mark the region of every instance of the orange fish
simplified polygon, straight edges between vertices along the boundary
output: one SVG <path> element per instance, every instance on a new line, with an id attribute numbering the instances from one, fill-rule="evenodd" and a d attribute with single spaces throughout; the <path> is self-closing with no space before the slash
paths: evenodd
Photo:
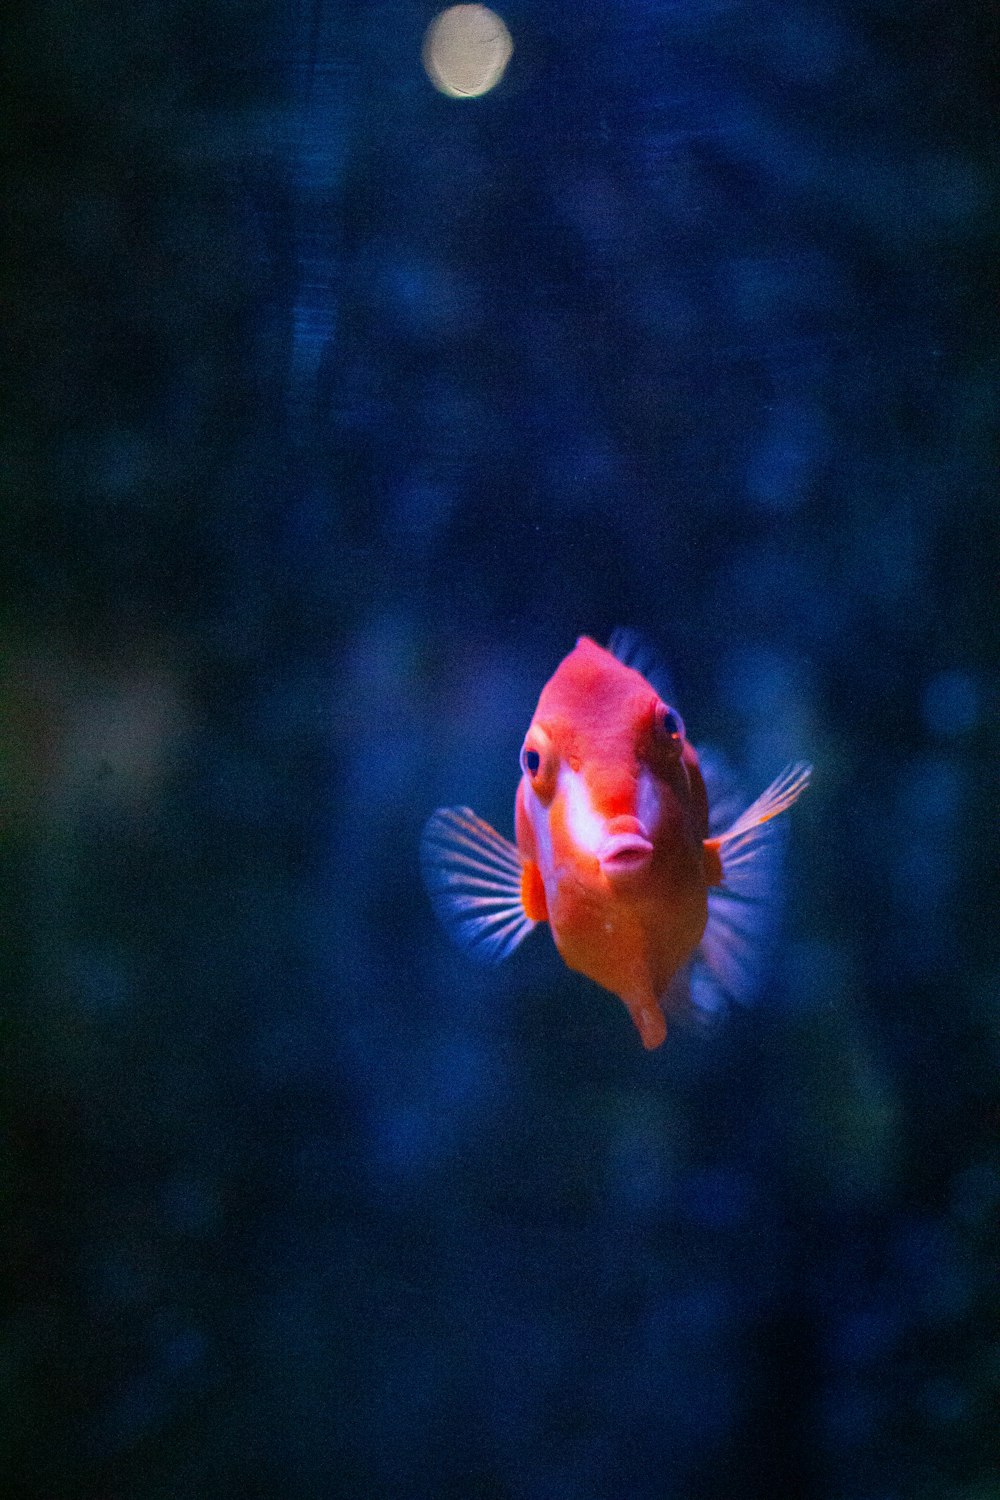
<path id="1" fill-rule="evenodd" d="M 663 681 L 647 647 L 631 632 L 615 631 L 607 650 L 583 636 L 545 685 L 523 743 L 515 808 L 516 847 L 468 808 L 439 808 L 425 826 L 421 852 L 425 880 L 439 918 L 451 937 L 472 954 L 497 963 L 510 954 L 537 924 L 547 921 L 564 962 L 622 999 L 647 1050 L 660 1046 L 666 1035 L 666 1012 L 677 1013 L 689 1001 L 713 1010 L 723 997 L 748 998 L 756 984 L 776 907 L 781 846 L 772 820 L 793 804 L 810 780 L 809 766 L 794 764 L 721 832 L 734 808 L 720 772 L 687 741 L 683 721 L 649 679 Z"/>

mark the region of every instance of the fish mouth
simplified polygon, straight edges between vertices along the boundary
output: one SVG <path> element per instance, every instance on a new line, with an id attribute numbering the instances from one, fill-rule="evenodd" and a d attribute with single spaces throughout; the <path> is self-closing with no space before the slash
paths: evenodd
<path id="1" fill-rule="evenodd" d="M 637 873 L 647 866 L 653 856 L 653 845 L 645 836 L 637 832 L 612 833 L 602 844 L 598 856 L 602 871 L 611 878 Z"/>

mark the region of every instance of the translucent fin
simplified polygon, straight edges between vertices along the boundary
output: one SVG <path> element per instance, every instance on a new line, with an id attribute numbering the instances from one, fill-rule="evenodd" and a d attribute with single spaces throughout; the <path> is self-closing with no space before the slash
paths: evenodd
<path id="1" fill-rule="evenodd" d="M 735 772 L 721 754 L 713 749 L 698 746 L 697 751 L 700 768 L 705 786 L 708 805 L 709 837 L 718 838 L 736 821 L 745 800 L 744 791 Z"/>
<path id="2" fill-rule="evenodd" d="M 727 998 L 697 952 L 693 959 L 674 975 L 661 999 L 661 1005 L 666 1015 L 669 1027 L 710 1027 L 727 1007 Z"/>
<path id="3" fill-rule="evenodd" d="M 724 866 L 727 867 L 737 842 L 753 835 L 756 829 L 789 808 L 798 798 L 809 782 L 811 775 L 811 765 L 800 762 L 788 767 L 735 822 L 721 838 Z"/>
<path id="4" fill-rule="evenodd" d="M 616 627 L 611 634 L 606 648 L 617 660 L 641 673 L 656 691 L 664 702 L 674 706 L 673 686 L 670 675 L 657 649 L 643 634 L 628 627 Z"/>
<path id="5" fill-rule="evenodd" d="M 721 834 L 714 833 L 718 802 L 731 802 L 729 772 L 711 757 L 702 763 L 710 798 L 710 822 L 722 862 L 723 884 L 708 891 L 708 921 L 691 973 L 691 1002 L 706 1014 L 721 1009 L 727 998 L 747 1003 L 756 997 L 772 947 L 780 915 L 785 826 L 774 819 L 792 805 L 808 784 L 812 768 L 802 763 L 791 766 Z"/>
<path id="6" fill-rule="evenodd" d="M 421 839 L 421 863 L 424 880 L 436 914 L 450 938 L 477 960 L 497 964 L 509 955 L 537 924 L 526 915 L 521 896 L 522 859 L 517 849 L 469 808 L 440 808 L 429 817 Z"/>

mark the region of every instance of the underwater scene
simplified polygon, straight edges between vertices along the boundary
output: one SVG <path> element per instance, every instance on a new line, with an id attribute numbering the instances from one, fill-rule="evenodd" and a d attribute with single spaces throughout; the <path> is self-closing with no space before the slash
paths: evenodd
<path id="1" fill-rule="evenodd" d="M 1000 1500 L 1000 954 L 996 897 L 998 582 L 996 8 L 969 0 L 521 0 L 502 6 L 330 0 L 34 0 L 9 25 L 2 251 L 5 355 L 0 573 L 0 783 L 4 1310 L 0 1325 L 0 1494 L 28 1500 Z"/>

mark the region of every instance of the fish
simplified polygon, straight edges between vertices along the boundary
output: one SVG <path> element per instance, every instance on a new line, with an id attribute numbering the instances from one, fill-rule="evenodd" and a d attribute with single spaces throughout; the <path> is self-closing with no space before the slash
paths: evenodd
<path id="1" fill-rule="evenodd" d="M 774 821 L 797 801 L 812 776 L 808 763 L 792 763 L 741 813 L 725 763 L 692 746 L 656 654 L 638 633 L 619 628 L 604 647 L 582 635 L 545 685 L 522 743 L 512 843 L 468 807 L 439 807 L 426 822 L 419 848 L 423 877 L 435 911 L 449 937 L 473 957 L 496 964 L 511 955 L 537 926 L 547 923 L 564 964 L 621 999 L 647 1051 L 664 1043 L 668 1017 L 717 1011 L 730 1001 L 753 999 L 776 928 L 783 840 Z"/>

